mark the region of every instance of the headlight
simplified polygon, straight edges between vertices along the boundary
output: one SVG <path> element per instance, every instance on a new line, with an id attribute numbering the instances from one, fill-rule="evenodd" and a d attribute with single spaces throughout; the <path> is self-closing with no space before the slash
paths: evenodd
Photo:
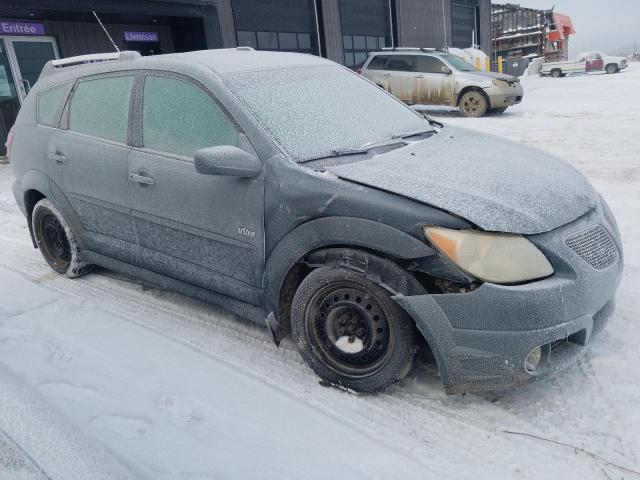
<path id="1" fill-rule="evenodd" d="M 509 88 L 510 84 L 506 81 L 502 80 L 494 79 L 493 82 L 494 85 L 501 88 Z"/>
<path id="2" fill-rule="evenodd" d="M 501 284 L 507 284 L 518 283 L 548 277 L 554 273 L 554 269 L 542 252 L 529 241 L 520 235 L 504 234 L 497 234 L 468 230 L 453 230 L 436 227 L 424 227 L 424 232 L 426 236 L 437 249 L 463 270 L 480 280 Z"/>

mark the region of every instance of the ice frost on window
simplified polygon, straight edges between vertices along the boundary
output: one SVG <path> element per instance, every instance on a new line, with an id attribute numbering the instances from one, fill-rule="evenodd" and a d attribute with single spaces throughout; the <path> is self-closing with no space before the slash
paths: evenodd
<path id="1" fill-rule="evenodd" d="M 209 95 L 195 85 L 171 77 L 148 76 L 145 81 L 143 100 L 143 145 L 152 149 L 192 157 L 197 150 L 207 147 L 238 144 L 238 132 L 225 114 Z"/>
<path id="2" fill-rule="evenodd" d="M 401 132 L 409 132 L 430 127 L 421 117 L 374 85 L 367 82 L 357 75 L 339 66 L 323 66 L 319 67 L 297 67 L 246 72 L 226 76 L 225 81 L 287 152 L 296 160 L 302 160 L 327 156 L 334 150 L 358 148 L 365 143 L 384 139 Z"/>
<path id="3" fill-rule="evenodd" d="M 70 130 L 120 142 L 126 144 L 127 137 L 128 117 L 131 89 L 134 76 L 118 76 L 82 81 L 78 85 L 71 101 L 69 123 Z"/>
<path id="4" fill-rule="evenodd" d="M 56 126 L 57 118 L 57 113 L 64 96 L 68 83 L 50 88 L 40 93 L 38 97 L 37 109 L 38 117 L 38 123 L 42 125 L 52 126 Z"/>

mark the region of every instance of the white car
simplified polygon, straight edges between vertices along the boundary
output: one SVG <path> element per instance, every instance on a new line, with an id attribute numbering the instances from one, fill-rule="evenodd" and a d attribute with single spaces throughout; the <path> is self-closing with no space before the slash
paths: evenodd
<path id="1" fill-rule="evenodd" d="M 626 58 L 620 57 L 614 57 L 608 56 L 601 52 L 593 51 L 579 54 L 575 61 L 571 61 L 549 62 L 544 64 L 539 73 L 544 76 L 550 76 L 554 78 L 564 77 L 568 74 L 581 73 L 605 70 L 609 74 L 617 73 L 628 66 Z"/>

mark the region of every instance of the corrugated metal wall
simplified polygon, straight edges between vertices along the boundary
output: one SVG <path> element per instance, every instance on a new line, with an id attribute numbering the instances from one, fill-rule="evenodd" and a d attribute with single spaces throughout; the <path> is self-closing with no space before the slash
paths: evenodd
<path id="1" fill-rule="evenodd" d="M 452 37 L 451 28 L 451 0 L 396 0 L 396 26 L 398 46 L 413 47 L 441 48 L 445 46 L 451 46 Z M 490 20 L 490 0 L 479 0 L 480 45 L 484 52 L 490 54 L 491 43 Z"/>
<path id="2" fill-rule="evenodd" d="M 321 14 L 322 28 L 324 35 L 324 43 L 323 56 L 333 61 L 341 63 L 344 63 L 344 51 L 339 3 L 339 0 L 317 0 L 319 3 L 319 7 Z"/>

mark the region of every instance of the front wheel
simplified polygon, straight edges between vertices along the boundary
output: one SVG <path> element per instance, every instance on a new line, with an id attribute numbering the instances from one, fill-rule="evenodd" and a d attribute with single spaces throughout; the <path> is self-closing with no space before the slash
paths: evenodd
<path id="1" fill-rule="evenodd" d="M 615 64 L 608 64 L 606 68 L 606 73 L 609 74 L 613 74 L 618 72 L 619 70 L 618 66 Z"/>
<path id="2" fill-rule="evenodd" d="M 51 201 L 45 198 L 39 201 L 35 206 L 32 213 L 32 227 L 36 242 L 44 258 L 54 271 L 70 278 L 77 277 L 91 271 L 91 266 L 81 259 L 78 245 L 70 228 L 62 215 Z"/>
<path id="3" fill-rule="evenodd" d="M 484 94 L 478 91 L 471 91 L 464 94 L 460 100 L 459 107 L 462 114 L 468 117 L 481 117 L 485 115 L 489 107 L 489 104 Z"/>
<path id="4" fill-rule="evenodd" d="M 419 347 L 419 337 L 414 323 L 405 311 L 394 302 L 388 291 L 360 274 L 342 268 L 324 267 L 312 271 L 301 283 L 294 297 L 291 312 L 292 335 L 302 356 L 312 369 L 328 383 L 361 392 L 370 393 L 383 391 L 392 384 L 405 377 L 410 370 Z"/>

